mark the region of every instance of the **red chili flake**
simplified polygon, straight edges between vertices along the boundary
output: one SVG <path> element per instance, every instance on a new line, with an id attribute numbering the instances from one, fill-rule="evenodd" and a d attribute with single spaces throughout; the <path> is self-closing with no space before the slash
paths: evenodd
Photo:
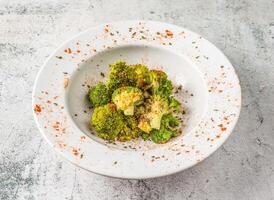
<path id="1" fill-rule="evenodd" d="M 78 150 L 75 148 L 73 148 L 72 151 L 73 155 L 78 156 L 79 154 Z"/>
<path id="2" fill-rule="evenodd" d="M 68 48 L 63 51 L 66 53 L 71 54 L 72 52 L 73 51 L 69 48 Z"/>
<path id="3" fill-rule="evenodd" d="M 64 87 L 65 88 L 67 88 L 69 82 L 69 78 L 64 78 L 64 83 L 63 81 Z"/>
<path id="4" fill-rule="evenodd" d="M 79 53 L 82 51 L 78 50 L 75 52 Z"/>
<path id="5" fill-rule="evenodd" d="M 97 50 L 95 49 L 91 49 L 95 52 L 97 52 Z"/>
<path id="6" fill-rule="evenodd" d="M 67 144 L 63 143 L 59 143 L 60 148 L 63 148 L 67 146 Z M 56 136 L 57 138 L 57 135 Z"/>
<path id="7" fill-rule="evenodd" d="M 59 128 L 59 125 L 56 123 L 51 126 L 56 129 Z"/>
<path id="8" fill-rule="evenodd" d="M 222 131 L 226 131 L 227 128 L 226 127 L 222 127 L 221 130 Z"/>
<path id="9" fill-rule="evenodd" d="M 167 36 L 172 37 L 173 37 L 173 32 L 172 32 L 169 30 L 165 30 Z"/>
<path id="10" fill-rule="evenodd" d="M 36 104 L 34 110 L 36 113 L 40 113 L 42 110 L 41 106 L 38 104 Z"/>

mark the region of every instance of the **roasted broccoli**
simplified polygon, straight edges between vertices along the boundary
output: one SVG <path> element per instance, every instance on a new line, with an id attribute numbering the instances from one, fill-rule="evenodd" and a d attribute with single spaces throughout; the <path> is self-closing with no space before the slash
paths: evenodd
<path id="1" fill-rule="evenodd" d="M 163 128 L 162 128 L 159 130 L 153 129 L 151 133 L 151 140 L 156 143 L 161 143 L 159 144 L 165 143 L 169 140 L 170 140 L 173 134 L 173 132 L 167 129 Z"/>
<path id="2" fill-rule="evenodd" d="M 147 133 L 152 129 L 160 129 L 161 121 L 163 115 L 169 112 L 168 101 L 168 99 L 159 95 L 154 95 L 150 101 L 147 107 L 147 113 L 142 116 L 141 116 L 140 120 L 139 125 L 138 127 L 145 132 L 147 132 Z"/>
<path id="3" fill-rule="evenodd" d="M 174 127 L 179 126 L 180 121 L 175 117 L 171 114 L 166 114 L 168 115 L 164 115 L 161 122 L 161 126 L 159 130 L 155 129 L 154 128 L 151 132 L 151 138 L 153 142 L 158 143 L 165 143 L 173 137 L 179 135 L 179 129 Z"/>
<path id="4" fill-rule="evenodd" d="M 110 94 L 107 88 L 103 83 L 99 82 L 98 84 L 92 87 L 91 88 L 89 91 L 89 99 L 91 103 L 94 107 L 101 106 L 107 104 L 110 100 Z"/>
<path id="5" fill-rule="evenodd" d="M 166 128 L 172 129 L 176 127 L 180 124 L 180 120 L 172 114 L 170 113 L 166 114 L 162 117 L 161 123 L 161 126 L 164 126 Z"/>
<path id="6" fill-rule="evenodd" d="M 110 73 L 108 79 L 107 85 L 110 91 L 112 92 L 117 89 L 121 87 L 128 86 L 136 86 L 135 76 L 133 68 L 126 64 L 125 62 L 120 61 L 113 64 L 111 64 L 110 67 Z"/>
<path id="7" fill-rule="evenodd" d="M 112 95 L 112 101 L 116 104 L 117 108 L 123 110 L 125 115 L 133 115 L 134 113 L 134 109 L 135 105 L 137 105 L 141 103 L 143 98 L 141 90 L 135 87 L 128 86 L 126 87 L 121 87 L 115 90 Z"/>
<path id="8" fill-rule="evenodd" d="M 176 112 L 180 111 L 181 107 L 181 103 L 173 97 L 170 97 L 169 100 L 169 107 L 171 111 L 175 111 Z"/>
<path id="9" fill-rule="evenodd" d="M 151 86 L 150 90 L 151 90 L 153 94 L 158 94 L 162 96 L 168 97 L 171 95 L 173 88 L 172 84 L 170 80 L 168 80 L 168 78 L 165 72 L 158 70 L 151 70 L 150 72 Z"/>
<path id="10" fill-rule="evenodd" d="M 122 113 L 118 111 L 117 110 L 115 105 L 111 103 L 109 103 L 109 104 L 95 108 L 95 109 L 92 116 L 91 123 L 94 127 L 97 132 L 98 136 L 104 139 L 109 140 L 127 141 L 138 137 L 141 132 L 141 130 L 137 127 L 138 123 L 138 121 L 132 116 L 126 116 Z"/>
<path id="11" fill-rule="evenodd" d="M 127 116 L 123 115 L 124 117 L 123 119 L 125 124 L 123 129 L 119 134 L 117 140 L 122 141 L 128 141 L 135 138 L 138 138 L 141 133 L 141 131 L 138 127 L 138 122 L 136 118 L 132 116 Z"/>
<path id="12" fill-rule="evenodd" d="M 110 140 L 114 140 L 123 129 L 124 128 L 124 124 L 122 115 L 118 112 L 117 113 L 116 107 L 114 104 L 110 103 L 108 104 L 103 106 L 97 107 L 94 109 L 93 114 L 91 119 L 91 123 L 94 127 L 98 134 L 98 136 L 104 139 Z"/>
<path id="13" fill-rule="evenodd" d="M 165 72 L 158 70 L 149 70 L 146 66 L 139 64 L 133 65 L 129 65 L 124 62 L 120 61 L 110 65 L 110 71 L 106 85 L 100 82 L 89 90 L 89 99 L 94 108 L 91 119 L 91 123 L 99 137 L 107 140 L 128 141 L 142 136 L 143 140 L 149 139 L 156 143 L 165 143 L 172 138 L 180 134 L 179 128 L 180 121 L 175 115 L 182 109 L 180 103 L 172 94 L 173 87 Z"/>
<path id="14" fill-rule="evenodd" d="M 140 88 L 145 90 L 146 89 L 147 89 L 151 82 L 150 77 L 150 73 L 149 69 L 146 66 L 139 64 L 135 65 L 130 66 L 134 69 L 133 70 L 135 75 L 136 86 Z"/>

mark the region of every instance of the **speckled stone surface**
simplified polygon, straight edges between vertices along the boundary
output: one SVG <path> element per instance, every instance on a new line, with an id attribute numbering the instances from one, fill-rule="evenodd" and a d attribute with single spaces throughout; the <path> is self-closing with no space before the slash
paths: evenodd
<path id="1" fill-rule="evenodd" d="M 128 1 L 118 0 L 111 1 L 103 0 L 57 0 L 17 0 L 12 1 L 0 0 L 0 183 L 0 200 L 37 199 L 41 200 L 60 199 L 74 200 L 105 199 L 122 200 L 131 199 L 135 200 L 150 199 L 190 199 L 213 200 L 248 199 L 269 200 L 274 199 L 274 55 L 274 0 L 234 0 L 230 1 L 220 0 L 189 1 L 169 0 L 149 0 L 145 1 L 135 0 Z M 31 94 L 36 74 L 45 60 L 59 45 L 79 32 L 98 24 L 105 22 L 127 19 L 138 19 L 155 20 L 173 23 L 187 28 L 202 35 L 211 41 L 225 53 L 235 67 L 241 82 L 243 99 L 242 110 L 238 124 L 234 132 L 225 144 L 215 153 L 197 166 L 177 174 L 162 178 L 147 180 L 122 180 L 105 177 L 88 172 L 73 165 L 65 160 L 50 147 L 42 137 L 35 125 L 31 110 Z"/>

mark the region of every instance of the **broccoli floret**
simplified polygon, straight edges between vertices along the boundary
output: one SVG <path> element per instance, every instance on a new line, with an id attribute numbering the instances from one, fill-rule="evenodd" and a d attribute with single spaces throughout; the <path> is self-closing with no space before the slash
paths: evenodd
<path id="1" fill-rule="evenodd" d="M 154 128 L 151 132 L 151 139 L 156 143 L 165 143 L 173 137 L 179 135 L 179 131 L 176 127 L 180 124 L 180 121 L 175 117 L 171 114 L 167 114 L 162 117 L 161 126 L 159 130 L 155 129 Z"/>
<path id="2" fill-rule="evenodd" d="M 144 132 L 141 134 L 142 139 L 145 141 L 149 139 L 150 138 L 150 134 L 148 134 Z"/>
<path id="3" fill-rule="evenodd" d="M 134 113 L 134 107 L 142 102 L 143 96 L 142 97 L 142 92 L 140 89 L 133 87 L 128 86 L 126 87 L 122 87 L 115 90 L 112 95 L 112 101 L 116 104 L 117 108 L 123 110 L 125 115 L 133 115 Z"/>
<path id="4" fill-rule="evenodd" d="M 138 129 L 138 122 L 137 118 L 136 118 L 133 116 L 125 116 L 124 114 L 124 121 L 127 126 L 131 129 L 134 130 L 134 129 Z"/>
<path id="5" fill-rule="evenodd" d="M 158 94 L 162 96 L 168 97 L 171 95 L 173 88 L 172 83 L 168 78 L 165 72 L 158 70 L 151 70 L 150 72 L 151 86 L 151 90 L 153 94 Z"/>
<path id="6" fill-rule="evenodd" d="M 95 109 L 92 116 L 91 122 L 95 129 L 99 137 L 103 138 L 104 139 L 109 140 L 128 141 L 133 139 L 139 137 L 141 130 L 137 127 L 138 123 L 137 119 L 135 117 L 131 116 L 125 116 L 122 112 L 118 111 L 117 110 L 115 105 L 111 103 L 109 103 L 109 104 L 95 108 Z"/>
<path id="7" fill-rule="evenodd" d="M 122 141 L 128 141 L 135 138 L 138 138 L 141 133 L 141 131 L 138 127 L 138 122 L 136 118 L 132 116 L 127 116 L 123 115 L 124 119 L 125 126 L 124 127 L 118 135 L 118 136 L 117 140 Z"/>
<path id="8" fill-rule="evenodd" d="M 181 103 L 173 97 L 170 97 L 169 100 L 169 106 L 171 110 L 171 111 L 175 111 L 176 112 L 180 111 L 181 107 Z"/>
<path id="9" fill-rule="evenodd" d="M 161 126 L 165 126 L 164 127 L 172 129 L 176 127 L 180 124 L 180 120 L 172 114 L 170 113 L 166 114 L 162 117 L 161 123 Z"/>
<path id="10" fill-rule="evenodd" d="M 95 129 L 99 137 L 108 140 L 128 141 L 140 136 L 145 140 L 150 139 L 156 143 L 165 143 L 173 137 L 178 135 L 179 133 L 178 127 L 180 123 L 179 119 L 173 115 L 173 114 L 181 110 L 181 105 L 179 101 L 174 98 L 171 94 L 173 89 L 172 83 L 164 72 L 159 70 L 150 70 L 145 66 L 140 64 L 134 65 L 128 65 L 124 62 L 121 61 L 114 64 L 110 65 L 110 73 L 106 85 L 100 82 L 89 90 L 89 100 L 95 108 L 91 119 L 91 123 Z"/>
<path id="11" fill-rule="evenodd" d="M 150 84 L 150 76 L 149 72 L 150 73 L 149 69 L 146 66 L 139 64 L 135 65 L 130 66 L 132 67 L 135 74 L 135 76 L 136 86 L 140 88 L 145 90 L 146 89 L 147 89 Z"/>
<path id="12" fill-rule="evenodd" d="M 98 134 L 98 136 L 104 139 L 110 140 L 114 140 L 123 129 L 124 128 L 124 124 L 122 115 L 118 112 L 117 113 L 116 107 L 114 104 L 110 103 L 109 104 L 95 108 L 92 115 L 91 122 Z"/>
<path id="13" fill-rule="evenodd" d="M 92 105 L 95 107 L 101 106 L 107 104 L 110 100 L 110 94 L 107 88 L 103 83 L 99 82 L 98 84 L 92 87 L 89 91 L 89 99 Z"/>
<path id="14" fill-rule="evenodd" d="M 153 129 L 151 134 L 151 138 L 153 142 L 162 144 L 167 142 L 168 141 L 169 141 L 173 134 L 173 132 L 167 129 L 163 128 L 162 128 L 159 130 Z"/>
<path id="15" fill-rule="evenodd" d="M 139 121 L 138 128 L 139 128 L 146 133 L 150 133 L 150 132 L 152 129 L 150 122 L 149 116 L 146 114 L 145 114 L 141 116 Z"/>
<path id="16" fill-rule="evenodd" d="M 160 96 L 158 95 L 154 95 L 152 99 L 151 106 L 150 114 L 149 112 L 148 114 L 150 119 L 150 123 L 151 127 L 155 129 L 159 129 L 160 127 L 162 116 L 168 112 L 168 99 Z"/>
<path id="17" fill-rule="evenodd" d="M 159 95 L 154 95 L 150 101 L 147 107 L 147 113 L 141 116 L 140 121 L 138 127 L 142 130 L 147 133 L 151 131 L 151 129 L 160 129 L 161 121 L 163 115 L 169 112 L 168 101 L 168 99 Z"/>
<path id="18" fill-rule="evenodd" d="M 107 85 L 110 91 L 112 92 L 117 89 L 124 86 L 136 86 L 135 74 L 133 68 L 126 64 L 125 62 L 120 61 L 118 62 L 110 65 L 110 73 L 108 79 Z"/>

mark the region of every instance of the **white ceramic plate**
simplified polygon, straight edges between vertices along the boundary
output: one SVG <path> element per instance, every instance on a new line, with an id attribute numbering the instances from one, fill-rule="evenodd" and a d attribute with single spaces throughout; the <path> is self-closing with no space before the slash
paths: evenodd
<path id="1" fill-rule="evenodd" d="M 241 100 L 241 93 L 239 81 L 233 67 L 225 56 L 212 44 L 202 37 L 186 29 L 173 25 L 159 22 L 145 21 L 124 21 L 101 25 L 83 32 L 64 44 L 49 58 L 41 69 L 37 77 L 33 93 L 33 107 L 35 119 L 40 131 L 49 143 L 59 152 L 73 163 L 83 168 L 99 174 L 115 177 L 136 179 L 158 177 L 178 172 L 194 165 L 209 156 L 228 138 L 236 123 L 240 112 Z M 175 85 L 183 85 L 183 90 L 178 95 L 187 112 L 184 116 L 183 134 L 165 144 L 157 144 L 147 141 L 137 140 L 129 142 L 110 144 L 92 134 L 89 128 L 89 122 L 92 111 L 86 97 L 89 87 L 99 81 L 104 81 L 108 71 L 108 65 L 118 60 L 123 60 L 131 64 L 142 63 L 151 68 L 160 68 L 166 72 Z"/>

